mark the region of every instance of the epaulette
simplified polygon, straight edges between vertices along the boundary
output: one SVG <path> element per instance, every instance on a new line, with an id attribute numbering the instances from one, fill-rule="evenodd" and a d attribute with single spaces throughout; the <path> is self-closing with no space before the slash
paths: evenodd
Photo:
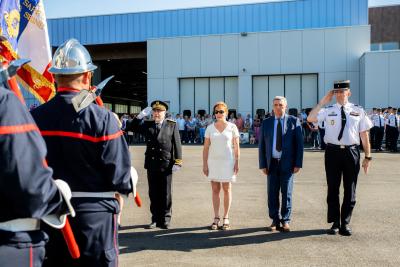
<path id="1" fill-rule="evenodd" d="M 329 106 L 324 107 L 326 108 L 331 108 L 335 106 L 331 105 Z"/>
<path id="2" fill-rule="evenodd" d="M 167 122 L 171 123 L 175 123 L 177 122 L 169 118 L 165 119 L 167 120 Z"/>

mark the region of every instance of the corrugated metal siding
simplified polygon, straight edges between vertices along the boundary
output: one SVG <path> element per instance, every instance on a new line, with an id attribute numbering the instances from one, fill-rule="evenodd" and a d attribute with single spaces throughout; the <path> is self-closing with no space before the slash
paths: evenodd
<path id="1" fill-rule="evenodd" d="M 138 13 L 55 19 L 49 19 L 48 24 L 51 44 L 55 47 L 68 38 L 74 37 L 78 39 L 84 44 L 94 44 L 117 43 L 146 41 L 153 38 L 202 35 L 231 33 L 269 31 L 347 26 L 368 24 L 368 0 L 299 0 L 295 1 L 276 2 L 216 7 L 200 8 Z"/>

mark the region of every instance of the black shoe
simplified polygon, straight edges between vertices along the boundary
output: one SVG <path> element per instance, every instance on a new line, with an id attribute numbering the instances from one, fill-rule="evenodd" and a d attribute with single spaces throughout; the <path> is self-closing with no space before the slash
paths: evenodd
<path id="1" fill-rule="evenodd" d="M 152 229 L 156 228 L 157 224 L 156 222 L 151 222 L 150 224 L 146 226 L 146 229 Z"/>
<path id="2" fill-rule="evenodd" d="M 338 223 L 333 223 L 332 227 L 331 228 L 327 230 L 327 234 L 331 235 L 335 235 L 338 234 L 340 226 L 340 224 Z"/>
<path id="3" fill-rule="evenodd" d="M 350 227 L 347 225 L 342 225 L 342 226 L 339 231 L 340 234 L 344 236 L 350 236 L 352 235 L 352 231 Z"/>
<path id="4" fill-rule="evenodd" d="M 169 229 L 170 228 L 170 224 L 168 223 L 163 223 L 165 224 L 161 224 L 160 228 L 163 229 Z"/>

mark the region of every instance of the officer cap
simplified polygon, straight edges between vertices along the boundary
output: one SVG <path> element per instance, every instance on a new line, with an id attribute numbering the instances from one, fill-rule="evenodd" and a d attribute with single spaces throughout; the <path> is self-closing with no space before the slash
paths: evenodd
<path id="1" fill-rule="evenodd" d="M 157 110 L 166 111 L 168 110 L 168 106 L 165 102 L 158 100 L 151 102 L 151 107 L 153 110 Z"/>
<path id="2" fill-rule="evenodd" d="M 335 81 L 334 84 L 334 88 L 332 89 L 337 90 L 349 90 L 350 88 L 350 80 L 342 80 L 340 81 Z"/>

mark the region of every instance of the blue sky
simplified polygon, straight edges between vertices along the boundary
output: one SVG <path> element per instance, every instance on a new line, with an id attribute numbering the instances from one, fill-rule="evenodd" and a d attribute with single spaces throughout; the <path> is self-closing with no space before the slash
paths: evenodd
<path id="1" fill-rule="evenodd" d="M 65 1 L 57 0 L 44 0 L 45 10 L 47 18 L 73 17 L 80 16 L 86 16 L 108 14 L 112 14 L 138 12 L 160 10 L 164 10 L 184 8 L 199 7 L 212 6 L 229 5 L 247 3 L 270 2 L 283 1 L 281 0 L 69 0 Z M 400 4 L 400 0 L 369 0 L 369 6 L 376 6 Z"/>

